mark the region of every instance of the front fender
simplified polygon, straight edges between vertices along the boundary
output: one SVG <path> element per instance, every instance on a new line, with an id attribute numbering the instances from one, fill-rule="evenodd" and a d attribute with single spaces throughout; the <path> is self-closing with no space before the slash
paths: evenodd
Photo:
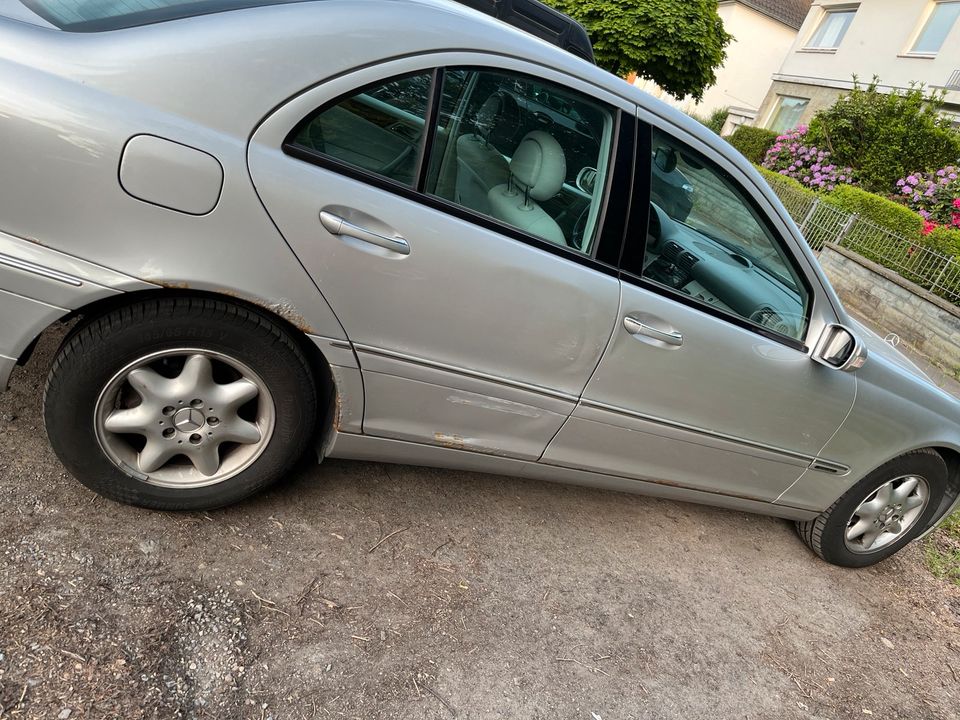
<path id="1" fill-rule="evenodd" d="M 853 407 L 841 427 L 822 450 L 820 456 L 847 465 L 851 471 L 843 477 L 808 471 L 776 502 L 809 509 L 824 510 L 875 468 L 905 453 L 922 448 L 943 448 L 960 454 L 960 402 L 931 384 L 905 366 L 873 352 L 862 369 L 856 372 L 857 394 Z"/>

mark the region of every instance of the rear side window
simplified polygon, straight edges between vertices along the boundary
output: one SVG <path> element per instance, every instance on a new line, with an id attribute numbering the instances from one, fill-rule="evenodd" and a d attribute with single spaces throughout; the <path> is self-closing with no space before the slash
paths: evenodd
<path id="1" fill-rule="evenodd" d="M 370 86 L 318 109 L 295 127 L 284 146 L 313 162 L 325 157 L 394 182 L 551 243 L 588 256 L 595 252 L 606 180 L 611 162 L 615 111 L 576 91 L 524 74 L 480 68 L 447 68 L 389 79 Z M 436 93 L 437 107 L 430 111 Z"/>
<path id="2" fill-rule="evenodd" d="M 292 145 L 333 159 L 410 187 L 415 184 L 422 136 L 425 130 L 427 110 L 431 96 L 432 72 L 427 72 L 389 80 L 367 88 L 318 111 L 300 124 L 293 134 Z"/>
<path id="3" fill-rule="evenodd" d="M 612 144 L 613 110 L 576 91 L 534 77 L 501 70 L 463 68 L 445 71 L 437 131 L 434 136 L 425 192 L 555 244 L 589 255 L 593 252 Z"/>

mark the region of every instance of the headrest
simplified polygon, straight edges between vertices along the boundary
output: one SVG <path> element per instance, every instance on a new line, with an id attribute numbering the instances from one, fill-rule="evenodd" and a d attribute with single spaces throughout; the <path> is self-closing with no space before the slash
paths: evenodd
<path id="1" fill-rule="evenodd" d="M 474 121 L 475 126 L 479 135 L 485 137 L 490 133 L 494 126 L 501 109 L 501 98 L 495 93 L 487 98 L 476 113 Z"/>
<path id="2" fill-rule="evenodd" d="M 566 166 L 564 152 L 557 140 L 543 130 L 536 130 L 527 134 L 520 143 L 515 152 L 510 163 L 510 171 L 516 182 L 527 191 L 531 198 L 538 201 L 544 201 L 556 195 L 560 190 L 566 178 Z"/>
<path id="3" fill-rule="evenodd" d="M 514 97 L 505 91 L 497 91 L 489 96 L 474 115 L 474 125 L 476 133 L 498 147 L 509 147 L 517 133 L 520 121 L 520 109 Z"/>

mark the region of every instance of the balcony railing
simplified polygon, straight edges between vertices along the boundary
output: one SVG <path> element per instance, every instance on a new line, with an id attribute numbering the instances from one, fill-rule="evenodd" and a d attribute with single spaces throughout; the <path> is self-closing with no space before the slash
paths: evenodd
<path id="1" fill-rule="evenodd" d="M 958 69 L 953 72 L 948 80 L 944 86 L 944 89 L 949 90 L 960 90 L 960 69 Z"/>

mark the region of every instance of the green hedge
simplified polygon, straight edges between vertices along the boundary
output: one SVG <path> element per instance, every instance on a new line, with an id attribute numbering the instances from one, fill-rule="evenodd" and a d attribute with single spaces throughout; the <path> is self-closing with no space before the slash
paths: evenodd
<path id="1" fill-rule="evenodd" d="M 770 185 L 775 188 L 779 184 L 780 186 L 789 188 L 790 190 L 799 192 L 810 198 L 815 198 L 818 194 L 794 178 L 777 173 L 759 165 L 755 165 L 756 168 Z"/>
<path id="2" fill-rule="evenodd" d="M 729 108 L 725 107 L 713 111 L 705 117 L 695 113 L 689 113 L 690 117 L 696 120 L 716 134 L 720 135 L 728 117 L 729 113 Z"/>
<path id="3" fill-rule="evenodd" d="M 749 126 L 739 126 L 728 139 L 730 143 L 754 164 L 759 164 L 763 162 L 767 150 L 775 143 L 778 133 L 771 130 Z"/>
<path id="4" fill-rule="evenodd" d="M 856 213 L 864 219 L 913 241 L 922 241 L 921 231 L 923 226 L 923 219 L 909 208 L 883 197 L 849 185 L 838 185 L 833 192 L 823 194 L 823 200 L 834 206 L 851 213 Z"/>
<path id="5" fill-rule="evenodd" d="M 939 226 L 932 231 L 927 235 L 921 237 L 921 243 L 944 254 L 960 257 L 960 230 Z"/>

